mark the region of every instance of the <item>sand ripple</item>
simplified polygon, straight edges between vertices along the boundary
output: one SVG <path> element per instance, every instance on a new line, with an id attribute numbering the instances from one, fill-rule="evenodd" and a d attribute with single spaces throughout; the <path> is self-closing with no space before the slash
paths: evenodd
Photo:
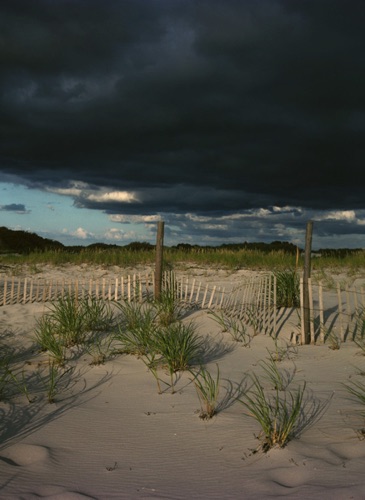
<path id="1" fill-rule="evenodd" d="M 38 462 L 47 461 L 49 458 L 49 449 L 43 446 L 26 444 L 17 444 L 3 451 L 0 459 L 1 459 L 11 465 L 18 466 L 26 466 Z"/>

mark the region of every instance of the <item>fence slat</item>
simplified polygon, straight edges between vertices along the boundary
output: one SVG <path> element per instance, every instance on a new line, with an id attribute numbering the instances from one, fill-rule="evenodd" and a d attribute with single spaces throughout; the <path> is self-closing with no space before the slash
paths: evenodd
<path id="1" fill-rule="evenodd" d="M 216 286 L 214 286 L 212 292 L 208 306 L 208 309 L 210 309 L 212 305 L 212 303 L 216 289 Z"/>
<path id="2" fill-rule="evenodd" d="M 309 308 L 310 328 L 310 332 L 311 344 L 314 345 L 315 343 L 314 319 L 313 300 L 313 295 L 312 282 L 311 278 L 308 278 L 308 288 L 309 304 Z"/>
<path id="3" fill-rule="evenodd" d="M 320 326 L 319 324 L 320 332 L 320 342 L 324 344 L 325 338 L 325 334 L 324 315 L 323 294 L 323 289 L 322 280 L 321 282 L 320 280 L 318 289 L 319 305 L 319 320 Z"/>
<path id="4" fill-rule="evenodd" d="M 203 298 L 202 305 L 201 307 L 204 308 L 206 298 L 208 290 L 208 285 L 207 283 L 205 290 Z"/>
<path id="5" fill-rule="evenodd" d="M 26 277 L 24 281 L 23 296 L 23 304 L 25 304 L 27 300 L 27 281 L 28 281 Z"/>
<path id="6" fill-rule="evenodd" d="M 128 301 L 130 304 L 131 300 L 131 276 L 128 276 Z"/>
<path id="7" fill-rule="evenodd" d="M 13 304 L 14 302 L 14 293 L 15 281 L 14 277 L 12 277 L 11 290 L 10 299 L 10 303 Z"/>
<path id="8" fill-rule="evenodd" d="M 4 290 L 3 288 L 4 292 L 2 293 L 4 293 L 3 298 L 3 305 L 5 306 L 7 302 L 7 279 L 5 276 L 4 286 Z"/>
<path id="9" fill-rule="evenodd" d="M 301 308 L 300 306 L 301 312 L 301 316 L 300 314 L 301 319 L 300 323 L 301 327 L 301 344 L 304 345 L 305 343 L 305 337 L 304 318 L 304 290 L 303 279 L 301 276 L 300 281 L 300 298 Z"/>
<path id="10" fill-rule="evenodd" d="M 337 283 L 337 290 L 338 306 L 339 324 L 340 334 L 340 338 L 342 342 L 344 340 L 343 321 L 342 302 L 341 290 L 340 285 L 341 284 Z"/>

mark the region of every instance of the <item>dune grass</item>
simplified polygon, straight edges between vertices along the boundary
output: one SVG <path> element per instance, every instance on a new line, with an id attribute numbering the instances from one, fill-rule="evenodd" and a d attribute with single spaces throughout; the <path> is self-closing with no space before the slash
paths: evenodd
<path id="1" fill-rule="evenodd" d="M 1 351 L 0 360 L 0 401 L 6 396 L 6 392 L 9 385 L 12 379 L 10 365 L 13 357 L 11 349 L 5 345 L 0 346 Z"/>
<path id="2" fill-rule="evenodd" d="M 155 342 L 155 349 L 161 356 L 160 363 L 167 367 L 170 375 L 171 389 L 173 394 L 175 385 L 174 377 L 177 372 L 186 370 L 195 363 L 199 362 L 202 355 L 204 342 L 202 338 L 196 333 L 196 325 L 192 322 L 188 323 L 176 322 L 163 329 L 156 329 Z"/>
<path id="3" fill-rule="evenodd" d="M 306 387 L 305 383 L 296 390 L 282 392 L 281 394 L 277 387 L 272 393 L 265 391 L 257 375 L 253 374 L 252 379 L 253 384 L 250 390 L 242 396 L 239 400 L 247 409 L 246 414 L 254 419 L 259 423 L 261 430 L 259 437 L 262 446 L 262 450 L 266 452 L 275 447 L 283 448 L 291 439 L 299 434 L 301 430 L 301 416 L 303 409 L 303 399 Z"/>
<path id="4" fill-rule="evenodd" d="M 157 312 L 151 303 L 128 302 L 124 302 L 116 304 L 120 311 L 120 315 L 118 321 L 117 331 L 115 334 L 115 338 L 119 346 L 119 351 L 128 354 L 133 354 L 139 356 L 143 356 L 155 350 L 154 343 L 154 334 L 156 327 L 156 318 Z"/>
<path id="5" fill-rule="evenodd" d="M 194 322 L 186 323 L 180 320 L 182 307 L 177 295 L 170 289 L 165 289 L 158 300 L 148 300 L 141 303 L 137 302 L 123 302 L 115 305 L 120 309 L 117 330 L 114 337 L 116 342 L 118 352 L 138 356 L 146 365 L 156 380 L 159 394 L 161 391 L 161 382 L 170 386 L 172 394 L 174 392 L 176 373 L 187 369 L 194 362 L 198 361 L 203 347 L 203 341 L 196 331 Z M 159 374 L 160 368 L 167 368 L 170 378 L 169 384 L 163 381 Z"/>
<path id="6" fill-rule="evenodd" d="M 363 413 L 365 417 L 365 384 L 361 382 L 355 381 L 353 381 L 349 384 L 344 384 L 345 387 L 349 393 L 353 396 L 363 405 L 364 405 L 364 409 Z"/>
<path id="7" fill-rule="evenodd" d="M 38 373 L 40 380 L 44 387 L 47 397 L 48 403 L 51 404 L 55 403 L 57 394 L 59 394 L 61 390 L 61 382 L 63 378 L 67 374 L 72 371 L 70 367 L 68 368 L 64 368 L 57 364 L 51 361 L 46 368 L 46 373 L 44 376 L 44 370 Z"/>
<path id="8" fill-rule="evenodd" d="M 296 370 L 294 365 L 293 371 L 287 370 L 279 367 L 277 362 L 271 354 L 267 360 L 262 360 L 258 363 L 264 371 L 264 377 L 272 384 L 272 388 L 279 391 L 284 391 L 289 385 L 293 379 Z"/>
<path id="9" fill-rule="evenodd" d="M 232 340 L 239 343 L 246 347 L 249 347 L 252 340 L 252 336 L 247 332 L 245 321 L 226 315 L 223 310 L 212 310 L 207 313 L 220 327 L 223 332 L 228 332 L 231 336 Z"/>
<path id="10" fill-rule="evenodd" d="M 158 321 L 161 326 L 166 327 L 175 322 L 178 321 L 182 314 L 183 309 L 180 301 L 177 296 L 176 290 L 173 288 L 162 289 L 160 296 L 158 300 L 153 302 L 157 312 L 156 316 Z"/>
<path id="11" fill-rule="evenodd" d="M 357 310 L 355 314 L 356 322 L 356 338 L 354 339 L 358 344 L 361 349 L 363 349 L 365 355 L 365 307 L 360 306 Z"/>
<path id="12" fill-rule="evenodd" d="M 109 330 L 114 327 L 114 314 L 109 304 L 100 299 L 90 298 L 79 299 L 70 293 L 52 303 L 47 312 L 37 320 L 34 336 L 34 340 L 41 350 L 47 352 L 52 359 L 52 362 L 62 367 L 65 363 L 68 349 L 74 346 L 84 346 L 92 355 L 96 364 L 100 362 L 107 357 L 107 352 L 111 344 L 107 337 L 100 335 L 96 336 L 95 333 Z"/>
<path id="13" fill-rule="evenodd" d="M 217 412 L 218 399 L 220 387 L 220 374 L 219 367 L 217 364 L 217 376 L 214 378 L 205 366 L 200 366 L 199 372 L 190 371 L 194 377 L 193 380 L 200 403 L 201 407 L 199 417 L 204 420 L 212 418 Z"/>
<path id="14" fill-rule="evenodd" d="M 186 251 L 180 249 L 164 247 L 164 261 L 166 268 L 194 265 L 234 269 L 276 270 L 281 271 L 292 270 L 303 267 L 303 258 L 301 255 L 297 264 L 295 254 L 280 250 L 264 251 L 257 249 L 237 249 L 206 247 L 197 248 Z M 64 250 L 37 252 L 21 255 L 10 254 L 0 255 L 0 263 L 38 266 L 45 263 L 57 266 L 68 264 L 80 265 L 86 263 L 92 265 L 130 267 L 145 265 L 153 265 L 155 261 L 155 250 L 141 248 L 137 251 L 126 247 L 122 247 L 115 249 L 92 249 L 87 247 L 80 251 Z M 356 252 L 341 254 L 324 255 L 312 260 L 312 271 L 319 271 L 327 269 L 335 270 L 348 269 L 351 273 L 365 268 L 365 250 Z"/>
<path id="15" fill-rule="evenodd" d="M 110 331 L 105 334 L 100 333 L 102 332 L 97 332 L 93 331 L 89 335 L 85 344 L 85 350 L 92 357 L 91 365 L 99 365 L 104 364 L 107 359 L 114 353 L 114 349 L 112 346 L 115 337 Z"/>
<path id="16" fill-rule="evenodd" d="M 267 349 L 269 356 L 269 360 L 276 362 L 280 362 L 286 359 L 291 359 L 291 357 L 297 354 L 298 350 L 296 346 L 289 343 L 285 341 L 281 341 L 276 338 L 272 338 L 274 345 L 274 349 L 272 350 Z"/>
<path id="17" fill-rule="evenodd" d="M 61 366 L 64 365 L 66 358 L 66 346 L 62 339 L 59 336 L 57 332 L 57 325 L 51 316 L 44 315 L 37 320 L 34 337 L 35 342 L 42 351 L 47 352 L 54 362 Z"/>
<path id="18" fill-rule="evenodd" d="M 284 270 L 282 271 L 277 271 L 274 273 L 276 278 L 276 305 L 278 308 L 285 307 L 300 307 L 300 280 L 299 275 L 296 270 Z"/>

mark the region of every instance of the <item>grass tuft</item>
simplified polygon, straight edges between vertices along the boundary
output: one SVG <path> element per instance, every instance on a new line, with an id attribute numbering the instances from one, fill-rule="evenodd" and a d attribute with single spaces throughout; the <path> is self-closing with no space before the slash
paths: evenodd
<path id="1" fill-rule="evenodd" d="M 60 366 L 64 365 L 66 357 L 66 347 L 63 339 L 59 337 L 57 330 L 57 324 L 51 316 L 43 315 L 37 322 L 35 330 L 35 341 L 42 351 L 47 351 L 52 360 Z"/>
<path id="2" fill-rule="evenodd" d="M 344 385 L 349 393 L 357 399 L 361 404 L 365 405 L 365 384 L 360 382 L 354 381 L 352 381 L 349 385 L 345 384 Z M 365 409 L 364 411 L 364 416 L 365 414 Z"/>
<path id="3" fill-rule="evenodd" d="M 272 385 L 274 390 L 283 391 L 289 386 L 293 379 L 295 374 L 295 367 L 292 373 L 288 370 L 278 369 L 277 363 L 271 355 L 268 360 L 261 360 L 259 363 L 263 369 L 265 373 L 265 377 Z"/>
<path id="4" fill-rule="evenodd" d="M 179 299 L 178 299 L 176 291 L 174 287 L 170 287 L 161 291 L 160 296 L 158 300 L 154 302 L 157 312 L 156 316 L 157 320 L 161 326 L 166 327 L 179 320 L 181 316 L 182 312 L 182 306 Z"/>
<path id="5" fill-rule="evenodd" d="M 157 352 L 161 354 L 161 363 L 167 366 L 170 374 L 171 382 L 171 389 L 174 393 L 174 374 L 179 371 L 183 371 L 195 363 L 201 358 L 204 340 L 196 333 L 196 327 L 194 323 L 185 324 L 181 322 L 171 324 L 168 328 L 156 330 L 155 339 L 155 347 Z"/>
<path id="6" fill-rule="evenodd" d="M 196 373 L 191 372 L 194 376 L 193 380 L 201 406 L 199 417 L 204 420 L 212 418 L 217 412 L 217 404 L 220 387 L 220 374 L 219 367 L 217 364 L 217 374 L 215 379 L 208 370 L 204 366 L 200 366 L 200 370 Z"/>
<path id="7" fill-rule="evenodd" d="M 278 308 L 285 307 L 300 307 L 300 281 L 298 273 L 294 270 L 286 270 L 282 271 L 275 271 L 276 281 L 276 304 Z"/>
<path id="8" fill-rule="evenodd" d="M 150 303 L 124 302 L 121 304 L 117 304 L 121 312 L 120 322 L 115 337 L 120 346 L 121 352 L 140 356 L 144 355 L 155 350 L 154 341 L 154 336 L 156 328 L 156 311 Z"/>
<path id="9" fill-rule="evenodd" d="M 242 343 L 246 347 L 250 346 L 252 338 L 248 333 L 244 321 L 231 317 L 227 317 L 223 310 L 217 311 L 209 311 L 208 314 L 221 328 L 223 332 L 227 332 L 231 335 L 232 339 L 236 342 Z"/>
<path id="10" fill-rule="evenodd" d="M 259 437 L 262 443 L 262 449 L 265 453 L 274 447 L 283 448 L 292 438 L 298 435 L 301 430 L 301 416 L 304 392 L 306 387 L 305 383 L 295 391 L 287 391 L 280 395 L 278 388 L 271 394 L 266 394 L 260 381 L 256 375 L 252 375 L 253 386 L 249 392 L 245 393 L 239 401 L 247 408 L 247 415 L 255 419 L 260 425 L 262 430 Z"/>

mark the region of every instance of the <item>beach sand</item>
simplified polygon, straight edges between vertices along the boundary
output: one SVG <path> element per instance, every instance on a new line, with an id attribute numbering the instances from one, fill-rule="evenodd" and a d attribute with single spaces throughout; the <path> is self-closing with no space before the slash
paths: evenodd
<path id="1" fill-rule="evenodd" d="M 263 454 L 258 438 L 260 428 L 256 421 L 245 414 L 245 407 L 235 398 L 250 387 L 250 374 L 256 373 L 269 388 L 270 382 L 263 379 L 262 363 L 275 348 L 274 340 L 266 334 L 256 335 L 248 348 L 234 341 L 204 310 L 188 310 L 184 321 L 195 321 L 199 334 L 208 339 L 212 347 L 204 362 L 214 375 L 219 364 L 221 383 L 219 399 L 222 403 L 219 413 L 210 420 L 199 419 L 200 404 L 189 372 L 179 373 L 175 395 L 167 388 L 163 394 L 158 394 L 155 380 L 142 361 L 133 356 L 119 355 L 98 366 L 90 366 L 90 355 L 83 354 L 68 361 L 69 370 L 62 378 L 53 404 L 48 403 L 44 386 L 47 372 L 47 355 L 37 352 L 32 342 L 36 322 L 47 309 L 47 304 L 34 303 L 1 306 L 0 311 L 2 344 L 13 345 L 23 352 L 21 360 L 25 374 L 38 373 L 30 386 L 31 404 L 22 393 L 0 403 L 0 499 L 7 499 L 205 499 L 260 499 L 264 498 L 365 499 L 365 442 L 360 431 L 365 425 L 361 404 L 349 394 L 343 383 L 364 382 L 365 357 L 352 341 L 344 342 L 337 351 L 326 345 L 292 347 L 278 368 L 290 374 L 296 372 L 290 388 L 306 384 L 304 423 L 317 410 L 318 414 L 296 439 L 291 440 L 284 449 L 274 448 Z M 52 276 L 81 275 L 106 276 L 118 270 L 66 267 L 60 268 L 45 267 L 42 273 Z M 194 270 L 212 282 L 239 281 L 246 272 Z M 279 331 L 280 343 L 288 342 L 297 322 L 294 315 Z M 168 382 L 168 376 L 161 370 L 161 377 Z"/>

